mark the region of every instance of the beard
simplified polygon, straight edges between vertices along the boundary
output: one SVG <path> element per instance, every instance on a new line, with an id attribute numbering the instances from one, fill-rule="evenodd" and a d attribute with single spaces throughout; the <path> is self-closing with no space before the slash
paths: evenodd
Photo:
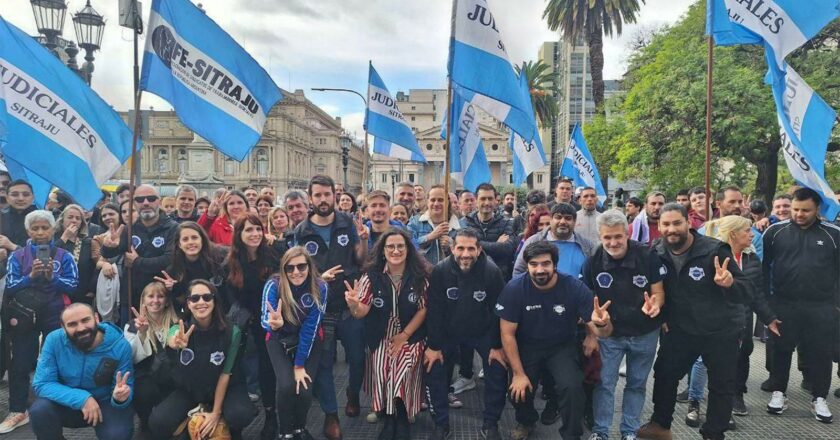
<path id="1" fill-rule="evenodd" d="M 315 211 L 319 216 L 326 217 L 334 213 L 335 209 L 334 205 L 324 202 L 316 206 Z"/>
<path id="2" fill-rule="evenodd" d="M 457 258 L 457 262 L 462 272 L 468 272 L 471 270 L 475 263 L 476 259 L 472 258 Z"/>
<path id="3" fill-rule="evenodd" d="M 73 345 L 77 347 L 80 351 L 86 351 L 90 349 L 94 342 L 96 338 L 97 328 L 91 328 L 90 329 L 80 330 L 74 333 L 72 336 L 68 335 L 68 337 Z"/>
<path id="4" fill-rule="evenodd" d="M 553 272 L 546 272 L 544 273 L 538 273 L 531 276 L 532 280 L 537 287 L 543 287 L 550 283 L 553 278 Z"/>
<path id="5" fill-rule="evenodd" d="M 664 237 L 665 244 L 668 249 L 672 250 L 677 250 L 682 249 L 685 245 L 688 239 L 688 233 L 683 234 L 669 234 Z M 672 243 L 671 237 L 677 237 L 677 241 Z"/>
<path id="6" fill-rule="evenodd" d="M 150 220 L 154 219 L 157 215 L 157 210 L 145 209 L 139 212 L 139 216 L 141 220 Z"/>

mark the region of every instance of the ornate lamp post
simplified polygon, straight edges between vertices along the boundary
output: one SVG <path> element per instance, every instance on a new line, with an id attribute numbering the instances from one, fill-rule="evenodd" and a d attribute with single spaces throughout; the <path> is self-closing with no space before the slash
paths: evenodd
<path id="1" fill-rule="evenodd" d="M 89 0 L 88 0 L 85 7 L 74 15 L 73 19 L 75 31 L 79 47 L 85 50 L 85 61 L 81 69 L 81 74 L 84 80 L 90 85 L 93 71 L 94 71 L 94 52 L 100 49 L 105 25 L 105 21 L 102 15 L 92 8 Z"/>
<path id="2" fill-rule="evenodd" d="M 57 56 L 59 56 L 57 49 L 58 45 L 58 37 L 62 34 L 67 8 L 67 3 L 63 0 L 30 0 L 38 31 L 45 36 L 46 42 L 45 46 Z"/>
<path id="3" fill-rule="evenodd" d="M 340 136 L 341 151 L 341 155 L 343 168 L 343 182 L 345 190 L 349 188 L 348 182 L 348 178 L 347 173 L 349 161 L 349 151 L 351 143 L 350 137 L 345 133 Z"/>

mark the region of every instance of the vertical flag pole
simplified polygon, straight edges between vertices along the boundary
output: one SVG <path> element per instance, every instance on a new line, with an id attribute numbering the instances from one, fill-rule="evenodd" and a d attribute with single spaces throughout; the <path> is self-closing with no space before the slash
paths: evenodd
<path id="1" fill-rule="evenodd" d="M 362 192 L 366 193 L 372 189 L 369 185 L 369 159 L 370 155 L 368 141 L 368 135 L 367 126 L 365 125 L 363 126 L 364 136 L 364 154 L 363 161 Z M 370 86 L 368 83 L 367 97 L 364 98 L 365 103 L 366 107 L 366 115 L 369 110 L 369 104 L 368 100 L 370 96 Z M 369 60 L 369 70 L 373 61 Z"/>
<path id="2" fill-rule="evenodd" d="M 137 147 L 141 126 L 140 108 L 141 92 L 139 89 L 139 35 L 142 31 L 142 25 L 140 11 L 137 10 L 138 4 L 137 0 L 132 2 L 133 15 L 135 19 L 133 30 L 133 59 L 134 63 L 133 68 L 134 112 L 134 126 L 132 139 L 131 162 L 129 184 L 129 189 L 130 193 L 128 207 L 129 220 L 126 226 L 127 238 L 127 245 L 132 249 L 132 231 L 134 210 L 135 178 L 136 170 L 138 165 Z M 132 271 L 128 269 L 127 276 L 127 298 L 129 307 L 133 307 L 132 296 Z"/>
<path id="3" fill-rule="evenodd" d="M 711 139 L 712 119 L 713 97 L 712 93 L 713 87 L 713 80 L 714 46 L 713 37 L 710 32 L 708 39 L 707 68 L 706 125 L 705 156 L 705 190 L 707 198 L 707 220 L 711 220 L 712 216 L 712 197 L 710 185 L 711 181 Z"/>
<path id="4" fill-rule="evenodd" d="M 452 129 L 452 122 L 453 118 L 452 113 L 452 89 L 451 74 L 452 52 L 452 46 L 455 35 L 455 25 L 456 21 L 458 0 L 453 0 L 451 18 L 451 33 L 448 66 L 447 87 L 447 93 L 446 128 L 446 134 L 444 153 L 445 153 L 444 162 L 444 188 L 445 192 L 444 215 L 444 220 L 448 223 L 451 216 L 450 207 L 451 203 L 449 198 L 450 190 L 451 164 L 450 158 L 451 140 L 453 136 Z"/>

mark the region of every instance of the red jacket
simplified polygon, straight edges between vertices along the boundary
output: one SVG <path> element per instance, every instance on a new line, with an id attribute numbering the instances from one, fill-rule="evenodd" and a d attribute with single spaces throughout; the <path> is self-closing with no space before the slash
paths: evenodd
<path id="1" fill-rule="evenodd" d="M 231 246 L 233 234 L 233 228 L 228 219 L 223 215 L 216 217 L 208 217 L 206 212 L 198 219 L 198 224 L 206 231 L 211 242 L 222 245 Z"/>

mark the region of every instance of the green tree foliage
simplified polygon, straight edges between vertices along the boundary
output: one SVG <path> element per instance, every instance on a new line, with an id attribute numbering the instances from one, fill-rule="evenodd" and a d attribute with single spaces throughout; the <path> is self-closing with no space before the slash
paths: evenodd
<path id="1" fill-rule="evenodd" d="M 515 68 L 517 75 L 524 71 L 528 79 L 530 94 L 533 107 L 538 122 L 541 127 L 549 127 L 555 124 L 558 114 L 558 104 L 557 95 L 556 76 L 549 65 L 545 64 L 542 60 L 523 62 L 522 66 L 516 65 Z"/>

